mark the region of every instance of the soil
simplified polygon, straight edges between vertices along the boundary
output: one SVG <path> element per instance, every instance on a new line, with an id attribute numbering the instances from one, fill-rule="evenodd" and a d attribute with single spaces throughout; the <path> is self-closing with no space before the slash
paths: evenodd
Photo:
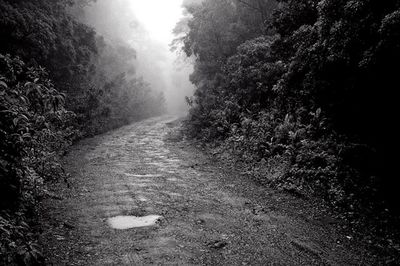
<path id="1" fill-rule="evenodd" d="M 297 197 L 260 186 L 236 170 L 226 168 L 177 135 L 171 134 L 178 128 L 174 117 L 158 117 L 132 124 L 100 136 L 84 140 L 77 144 L 65 158 L 66 169 L 70 175 L 68 187 L 65 183 L 54 184 L 51 190 L 56 196 L 43 201 L 42 234 L 40 239 L 48 265 L 376 265 L 380 262 L 360 243 L 352 237 L 343 233 L 334 217 L 322 206 Z M 108 219 L 119 216 L 130 216 L 141 217 L 150 215 L 162 216 L 154 225 L 123 230 L 114 229 L 109 226 Z"/>

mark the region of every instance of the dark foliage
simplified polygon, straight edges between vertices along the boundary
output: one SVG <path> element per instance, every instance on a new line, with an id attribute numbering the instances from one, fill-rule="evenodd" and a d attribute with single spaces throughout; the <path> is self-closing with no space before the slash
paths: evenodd
<path id="1" fill-rule="evenodd" d="M 186 9 L 192 15 L 188 23 L 189 30 L 182 39 L 186 55 L 195 57 L 196 63 L 192 79 L 197 88 L 194 98 L 188 99 L 191 109 L 187 129 L 190 135 L 215 144 L 221 149 L 235 155 L 237 160 L 245 162 L 253 173 L 263 182 L 302 194 L 319 196 L 331 204 L 353 213 L 366 213 L 370 218 L 387 208 L 393 213 L 398 205 L 396 178 L 391 174 L 395 164 L 393 158 L 395 135 L 395 95 L 397 87 L 396 63 L 400 60 L 400 6 L 398 1 L 317 0 L 282 0 L 264 11 L 267 22 L 259 19 L 258 24 L 245 22 L 241 16 L 257 18 L 258 11 L 254 7 L 259 1 L 207 1 L 199 5 L 192 5 Z M 235 27 L 252 34 L 239 34 Z M 221 20 L 208 19 L 211 13 L 213 17 L 225 18 Z M 218 52 L 221 46 L 226 53 Z"/>
<path id="2" fill-rule="evenodd" d="M 45 194 L 44 183 L 65 176 L 58 160 L 60 153 L 68 147 L 76 136 L 76 132 L 72 125 L 75 115 L 64 109 L 65 95 L 57 91 L 48 78 L 44 68 L 29 67 L 17 58 L 0 55 L 0 112 L 1 116 L 0 125 L 0 149 L 1 153 L 0 162 L 0 233 L 1 237 L 0 252 L 5 255 L 1 257 L 0 263 L 6 265 L 14 263 L 23 264 L 32 264 L 41 257 L 28 226 L 26 216 L 32 217 L 31 212 L 33 211 L 39 197 Z"/>
<path id="3" fill-rule="evenodd" d="M 33 265 L 42 263 L 40 250 L 36 243 L 35 234 L 32 230 L 40 199 L 49 195 L 45 186 L 54 181 L 67 178 L 59 161 L 60 157 L 77 138 L 107 131 L 133 121 L 160 114 L 163 110 L 164 102 L 163 95 L 152 90 L 147 83 L 135 74 L 135 61 L 126 62 L 127 58 L 135 59 L 135 51 L 122 45 L 116 47 L 106 42 L 91 28 L 81 23 L 68 13 L 68 8 L 77 3 L 84 4 L 88 1 L 81 0 L 34 0 L 30 1 L 0 0 L 0 112 L 0 265 Z"/>
<path id="4" fill-rule="evenodd" d="M 82 3 L 82 1 L 52 1 L 48 0 L 18 1 L 0 0 L 0 34 L 5 41 L 0 43 L 0 53 L 18 56 L 29 65 L 45 67 L 48 71 L 50 79 L 54 82 L 58 90 L 69 95 L 66 99 L 66 107 L 77 114 L 79 126 L 84 135 L 91 135 L 109 130 L 133 120 L 160 113 L 163 105 L 163 97 L 152 92 L 147 84 L 134 75 L 134 63 L 123 68 L 119 66 L 125 64 L 124 60 L 135 57 L 135 52 L 130 48 L 122 46 L 116 47 L 106 42 L 91 28 L 81 23 L 69 13 L 67 7 L 77 2 Z M 145 106 L 143 113 L 137 106 L 135 110 L 122 109 L 119 100 L 130 100 L 132 104 L 138 103 Z M 108 70 L 113 68 L 121 71 L 116 73 Z M 154 107 L 154 112 L 148 111 Z"/>

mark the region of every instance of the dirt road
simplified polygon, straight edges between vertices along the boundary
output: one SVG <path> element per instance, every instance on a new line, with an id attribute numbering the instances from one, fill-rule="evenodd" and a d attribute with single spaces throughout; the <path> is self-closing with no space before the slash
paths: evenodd
<path id="1" fill-rule="evenodd" d="M 340 234 L 336 229 L 335 221 L 308 202 L 288 195 L 263 188 L 232 170 L 225 169 L 183 141 L 177 142 L 166 139 L 166 135 L 171 129 L 170 121 L 174 118 L 163 117 L 151 119 L 130 125 L 101 136 L 86 140 L 75 146 L 66 159 L 67 169 L 71 174 L 69 190 L 62 183 L 53 188 L 60 198 L 46 200 L 44 204 L 43 231 L 41 239 L 49 265 L 286 265 L 366 265 L 374 263 L 360 245 L 349 236 Z M 156 215 L 162 216 L 155 225 L 123 230 L 115 229 L 110 226 L 109 219 L 118 216 L 141 216 Z"/>

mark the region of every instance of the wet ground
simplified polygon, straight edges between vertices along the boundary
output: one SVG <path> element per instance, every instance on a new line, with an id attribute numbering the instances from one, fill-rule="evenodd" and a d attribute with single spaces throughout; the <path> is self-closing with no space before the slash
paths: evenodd
<path id="1" fill-rule="evenodd" d="M 295 197 L 261 187 L 231 169 L 225 169 L 185 141 L 168 137 L 175 129 L 172 117 L 162 117 L 142 121 L 94 138 L 85 140 L 75 146 L 65 159 L 67 171 L 71 174 L 69 189 L 65 184 L 58 184 L 52 188 L 59 197 L 44 201 L 43 231 L 41 242 L 45 247 L 45 254 L 49 265 L 371 265 L 375 263 L 363 248 L 349 236 L 341 234 L 337 229 L 336 223 L 327 212 L 316 205 Z"/>

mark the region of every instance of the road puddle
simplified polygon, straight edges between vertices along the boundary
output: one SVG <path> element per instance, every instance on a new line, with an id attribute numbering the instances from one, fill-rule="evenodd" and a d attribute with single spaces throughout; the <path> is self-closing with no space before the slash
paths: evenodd
<path id="1" fill-rule="evenodd" d="M 162 177 L 162 175 L 160 174 L 135 174 L 125 173 L 126 176 L 138 178 L 147 178 L 158 177 Z"/>
<path id="2" fill-rule="evenodd" d="M 134 228 L 151 226 L 156 224 L 156 223 L 161 217 L 162 216 L 154 215 L 151 215 L 147 216 L 140 217 L 132 216 L 118 216 L 107 219 L 107 222 L 110 227 L 114 229 L 123 230 Z"/>

